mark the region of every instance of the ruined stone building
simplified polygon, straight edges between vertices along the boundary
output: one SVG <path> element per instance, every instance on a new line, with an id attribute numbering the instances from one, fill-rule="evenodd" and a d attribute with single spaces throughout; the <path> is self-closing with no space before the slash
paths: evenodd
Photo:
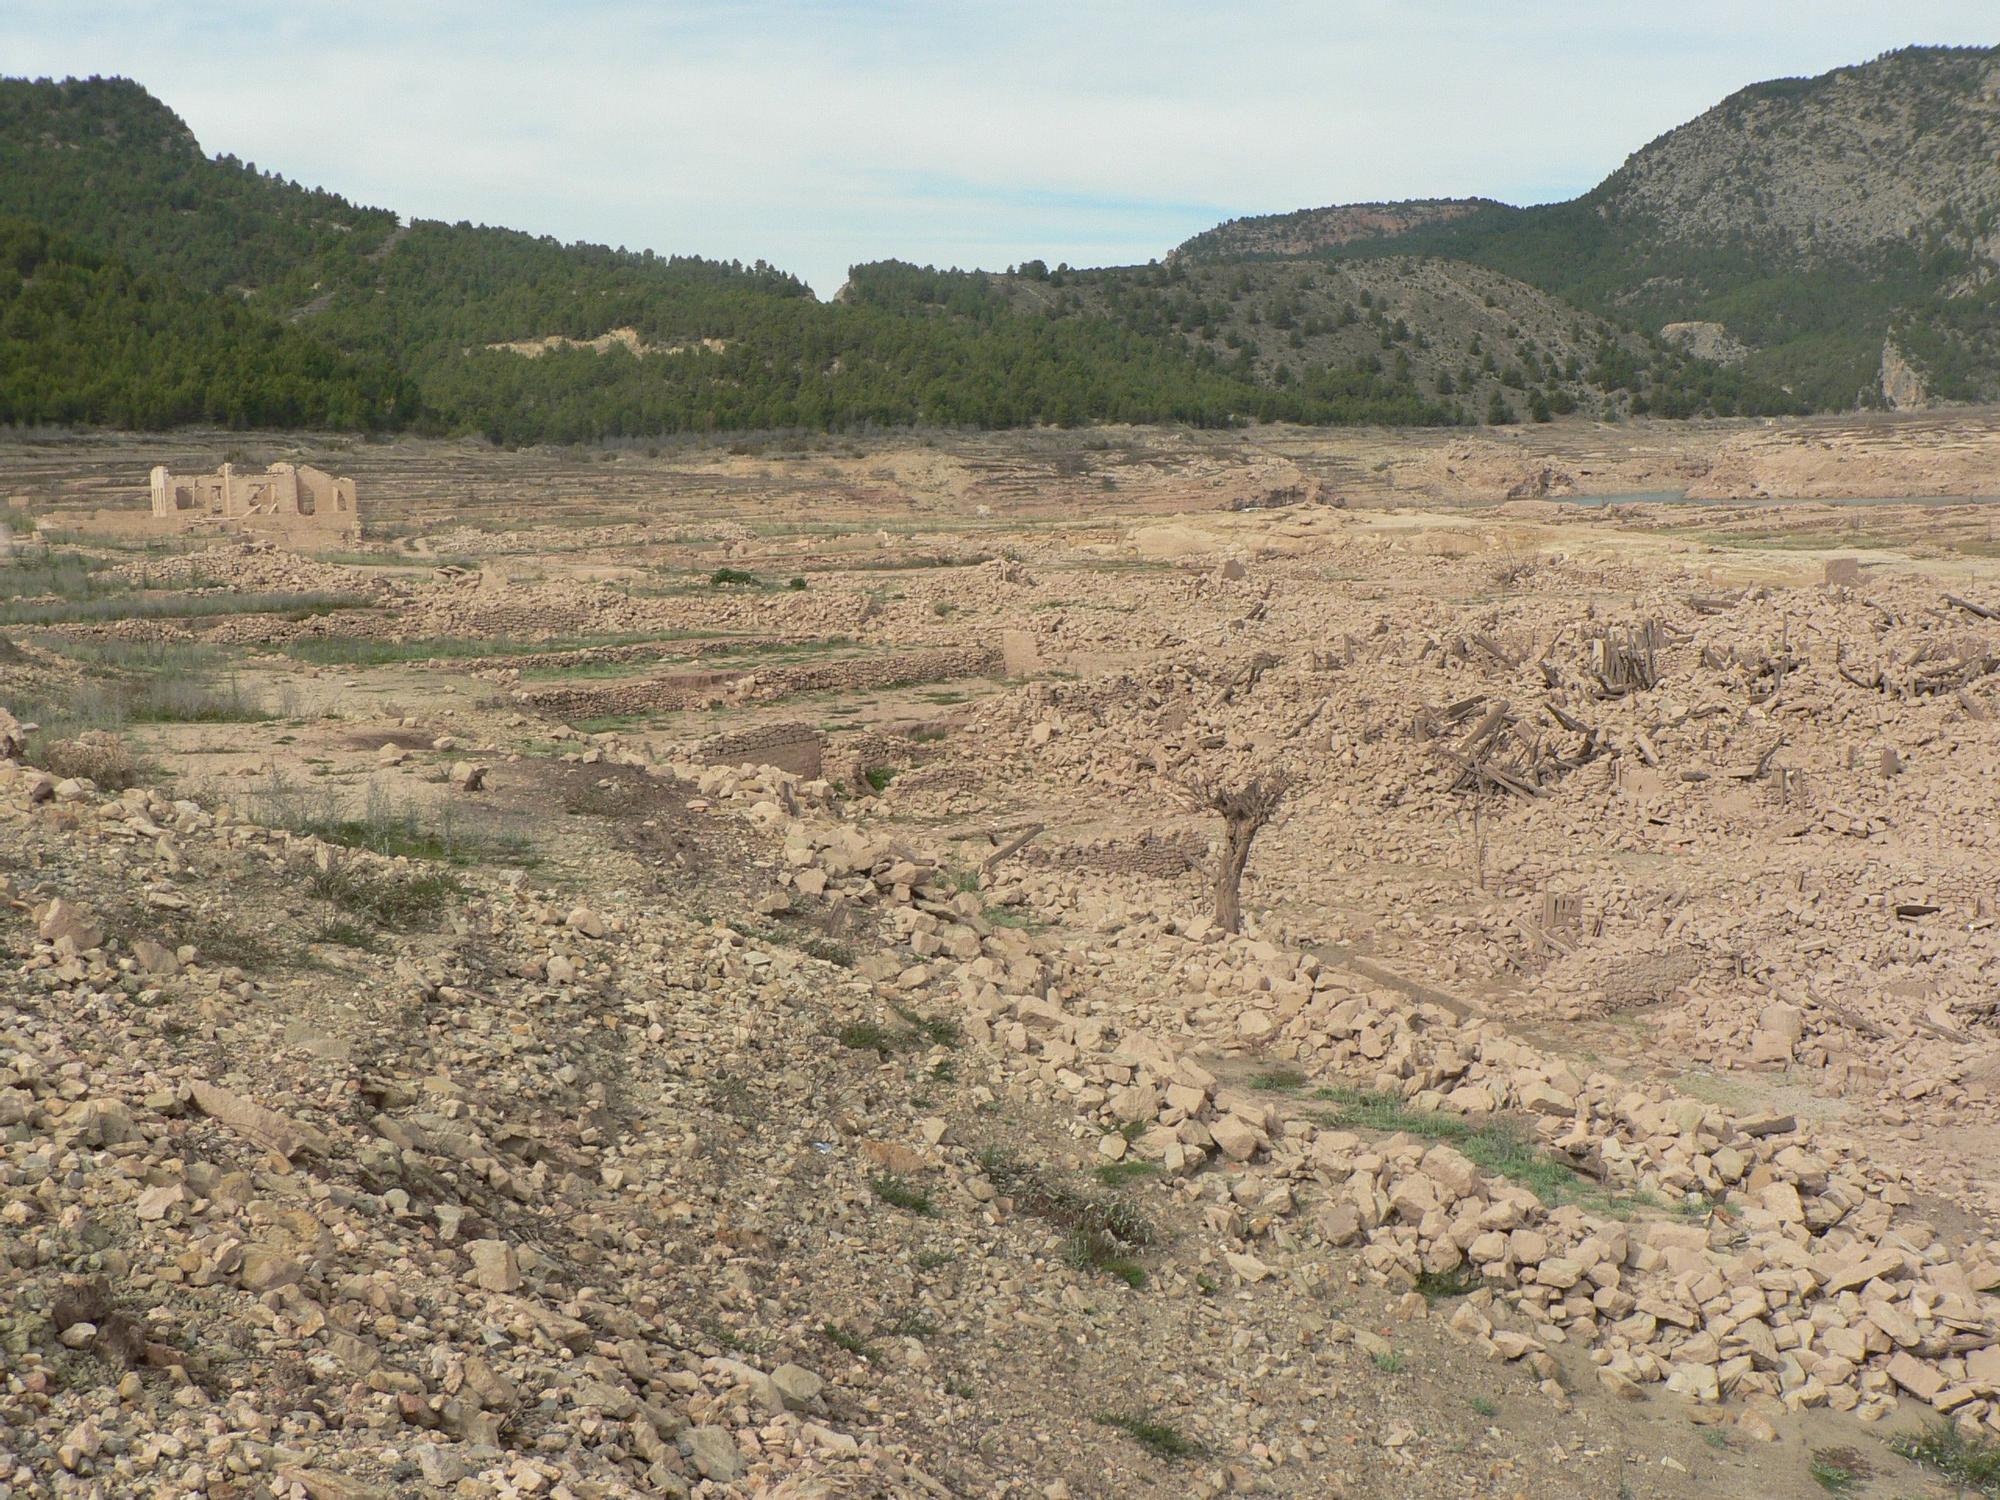
<path id="1" fill-rule="evenodd" d="M 308 535 L 319 538 L 352 541 L 359 537 L 359 520 L 354 482 L 309 466 L 275 462 L 263 473 L 238 474 L 227 462 L 217 472 L 195 476 L 173 475 L 162 465 L 151 470 L 151 509 L 155 521 L 182 531 L 213 527 Z"/>

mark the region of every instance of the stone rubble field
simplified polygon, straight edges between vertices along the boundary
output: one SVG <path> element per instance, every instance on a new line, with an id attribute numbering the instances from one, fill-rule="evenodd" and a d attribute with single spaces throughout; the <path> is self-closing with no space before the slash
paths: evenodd
<path id="1" fill-rule="evenodd" d="M 818 513 L 803 457 L 790 490 L 613 487 L 601 510 L 566 517 L 594 476 L 536 471 L 452 528 L 442 469 L 409 476 L 423 550 L 381 504 L 360 552 L 306 558 L 232 540 L 153 550 L 61 523 L 104 488 L 96 457 L 27 491 L 48 584 L 0 600 L 0 1239 L 0 1497 L 781 1496 L 1635 1496 L 1991 1493 L 2000 1409 L 2000 1027 L 1995 998 L 2000 587 L 1977 504 L 1765 507 L 1517 500 L 1473 510 L 1364 507 L 1309 471 L 1161 448 L 1051 459 L 1034 509 L 997 514 L 1001 468 L 967 488 L 936 477 L 968 454 L 887 456 Z M 1264 776 L 1285 794 L 1249 852 L 1240 934 L 1214 920 L 1223 826 L 1202 793 Z"/>

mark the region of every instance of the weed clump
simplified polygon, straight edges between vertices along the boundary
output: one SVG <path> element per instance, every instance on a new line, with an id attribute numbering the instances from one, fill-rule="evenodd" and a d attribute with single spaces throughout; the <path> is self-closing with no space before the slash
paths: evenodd
<path id="1" fill-rule="evenodd" d="M 1101 1411 L 1094 1419 L 1100 1424 L 1124 1432 L 1156 1457 L 1172 1461 L 1202 1456 L 1207 1450 L 1203 1445 L 1185 1436 L 1170 1425 L 1137 1415 Z"/>
<path id="2" fill-rule="evenodd" d="M 934 1206 L 928 1192 L 897 1173 L 885 1172 L 877 1174 L 870 1179 L 870 1186 L 878 1198 L 892 1205 L 923 1217 L 934 1216 Z"/>
<path id="3" fill-rule="evenodd" d="M 1971 1491 L 1983 1496 L 2000 1496 L 2000 1442 L 1981 1434 L 1971 1434 L 1947 1417 L 1940 1417 L 1917 1433 L 1901 1435 L 1891 1441 L 1891 1451 L 1952 1484 L 1961 1491 Z"/>
<path id="4" fill-rule="evenodd" d="M 311 893 L 355 917 L 361 918 L 380 928 L 404 930 L 433 924 L 463 887 L 453 876 L 440 872 L 401 873 L 368 869 L 351 862 L 310 870 L 304 878 Z"/>
<path id="5" fill-rule="evenodd" d="M 1139 1211 L 1124 1201 L 1094 1197 L 1053 1179 L 992 1147 L 981 1153 L 981 1168 L 997 1190 L 1013 1199 L 1016 1207 L 1066 1231 L 1064 1258 L 1075 1268 L 1110 1275 L 1135 1288 L 1145 1285 L 1146 1273 L 1131 1253 L 1154 1242 L 1153 1228 Z"/>

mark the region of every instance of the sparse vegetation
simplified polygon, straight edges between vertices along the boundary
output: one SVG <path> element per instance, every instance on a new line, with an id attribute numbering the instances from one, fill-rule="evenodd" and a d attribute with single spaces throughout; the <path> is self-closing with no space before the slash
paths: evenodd
<path id="1" fill-rule="evenodd" d="M 1147 1417 L 1113 1412 L 1101 1412 L 1094 1418 L 1100 1424 L 1123 1432 L 1155 1456 L 1165 1460 L 1174 1461 L 1200 1457 L 1207 1451 L 1202 1445 L 1188 1438 L 1170 1425 Z"/>
<path id="2" fill-rule="evenodd" d="M 1260 1073 L 1250 1080 L 1250 1087 L 1255 1090 L 1269 1092 L 1294 1092 L 1304 1087 L 1307 1082 L 1305 1075 L 1295 1069 L 1279 1068 Z"/>
<path id="3" fill-rule="evenodd" d="M 1958 1495 L 2000 1496 L 2000 1441 L 1984 1433 L 1971 1433 L 1947 1416 L 1940 1416 L 1927 1423 L 1919 1432 L 1898 1435 L 1889 1442 L 1892 1451 L 1953 1486 Z"/>
<path id="4" fill-rule="evenodd" d="M 390 930 L 408 930 L 433 924 L 463 887 L 447 873 L 435 871 L 401 872 L 372 868 L 357 861 L 336 862 L 323 870 L 309 866 L 302 872 L 303 883 L 312 894 L 351 915 Z"/>
<path id="5" fill-rule="evenodd" d="M 881 1357 L 880 1351 L 862 1339 L 831 1322 L 821 1324 L 821 1334 L 837 1347 L 869 1363 L 878 1363 Z"/>
<path id="6" fill-rule="evenodd" d="M 376 601 L 363 596 L 320 592 L 259 593 L 221 592 L 210 594 L 149 594 L 126 592 L 104 597 L 92 597 L 44 602 L 25 599 L 0 604 L 0 624 L 37 626 L 132 619 L 190 619 L 272 612 L 294 620 L 344 610 L 373 608 Z"/>
<path id="7" fill-rule="evenodd" d="M 1136 1288 L 1146 1281 L 1145 1269 L 1133 1258 L 1132 1251 L 1153 1243 L 1153 1227 L 1135 1209 L 1120 1200 L 1094 1198 L 1024 1164 L 1005 1152 L 991 1147 L 980 1154 L 982 1170 L 998 1190 L 1014 1199 L 1017 1209 L 1031 1213 L 1066 1231 L 1063 1254 L 1072 1266 L 1112 1276 Z"/>
<path id="8" fill-rule="evenodd" d="M 877 1197 L 893 1206 L 924 1217 L 933 1216 L 934 1206 L 929 1193 L 900 1174 L 885 1171 L 870 1177 L 870 1187 Z"/>
<path id="9" fill-rule="evenodd" d="M 1465 1268 L 1461 1267 L 1447 1272 L 1425 1271 L 1419 1273 L 1413 1287 L 1428 1302 L 1436 1302 L 1465 1296 L 1478 1288 L 1478 1278 Z"/>
<path id="10" fill-rule="evenodd" d="M 1850 1448 L 1822 1448 L 1813 1450 L 1809 1458 L 1808 1475 L 1823 1491 L 1835 1496 L 1844 1496 L 1856 1493 L 1873 1474 L 1872 1466 L 1856 1451 Z"/>
<path id="11" fill-rule="evenodd" d="M 358 849 L 388 857 L 404 857 L 461 866 L 486 863 L 519 864 L 531 862 L 533 852 L 524 836 L 511 832 L 499 832 L 471 824 L 449 801 L 432 807 L 400 801 L 371 781 L 359 811 L 349 811 L 335 793 L 302 787 L 276 777 L 258 792 L 257 809 L 260 820 L 343 848 Z"/>

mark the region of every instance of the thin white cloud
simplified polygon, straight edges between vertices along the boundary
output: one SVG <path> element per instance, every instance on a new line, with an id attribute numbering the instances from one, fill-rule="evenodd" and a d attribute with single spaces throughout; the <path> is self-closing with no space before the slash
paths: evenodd
<path id="1" fill-rule="evenodd" d="M 1356 199 L 1478 193 L 1526 202 L 1585 190 L 1641 144 L 1749 81 L 1834 67 L 1907 43 L 1995 41 L 1991 0 L 1917 0 L 1892 8 L 1849 0 L 1685 0 L 1671 13 L 1592 0 L 1494 5 L 1486 1 L 1199 4 L 1191 0 L 983 3 L 493 3 L 362 0 L 195 6 L 168 0 L 15 0 L 0 16 L 0 67 L 13 74 L 120 73 L 139 79 L 187 119 L 207 146 L 408 214 L 509 224 L 540 233 L 781 264 L 830 293 L 851 261 L 890 256 L 941 263 L 1002 265 L 1033 256 L 1079 264 L 1149 259 L 1218 217 Z"/>

